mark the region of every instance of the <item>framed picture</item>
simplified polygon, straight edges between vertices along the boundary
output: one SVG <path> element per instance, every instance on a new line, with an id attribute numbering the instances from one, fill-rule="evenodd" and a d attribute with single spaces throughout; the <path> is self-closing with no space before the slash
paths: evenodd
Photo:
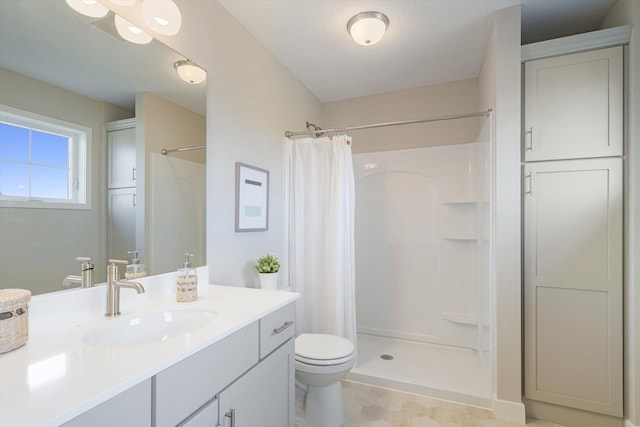
<path id="1" fill-rule="evenodd" d="M 268 191 L 269 183 L 269 171 L 242 163 L 236 162 L 236 205 L 235 228 L 235 232 L 258 231 L 264 231 L 268 230 L 268 209 L 269 195 Z"/>

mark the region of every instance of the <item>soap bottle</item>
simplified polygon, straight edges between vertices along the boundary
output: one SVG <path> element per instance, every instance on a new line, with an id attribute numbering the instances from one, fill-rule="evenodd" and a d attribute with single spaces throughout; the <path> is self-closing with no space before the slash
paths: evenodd
<path id="1" fill-rule="evenodd" d="M 189 302 L 197 300 L 197 293 L 198 279 L 196 269 L 191 266 L 190 258 L 194 255 L 186 253 L 183 268 L 178 269 L 177 286 L 177 302 Z"/>
<path id="2" fill-rule="evenodd" d="M 132 251 L 128 251 L 128 253 L 133 255 L 132 263 L 126 266 L 125 277 L 127 279 L 133 279 L 143 277 L 147 275 L 145 268 L 145 264 L 140 264 L 140 259 L 139 261 L 138 255 L 139 251 L 136 250 Z"/>

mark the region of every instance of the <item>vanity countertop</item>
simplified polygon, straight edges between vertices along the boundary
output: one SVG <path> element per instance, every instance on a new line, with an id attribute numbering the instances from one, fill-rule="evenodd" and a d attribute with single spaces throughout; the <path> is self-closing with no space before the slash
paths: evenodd
<path id="1" fill-rule="evenodd" d="M 106 291 L 104 286 L 86 289 L 35 296 L 30 303 L 29 319 L 30 325 L 28 342 L 18 349 L 0 355 L 0 427 L 57 426 L 79 415 L 253 322 L 298 298 L 297 293 L 226 286 L 208 285 L 208 269 L 202 266 L 199 270 L 198 300 L 190 303 L 177 303 L 175 299 L 176 272 L 136 280 L 145 287 L 146 293 L 138 295 L 131 289 L 122 289 L 121 318 L 139 312 L 167 307 L 201 307 L 215 312 L 217 316 L 212 322 L 188 333 L 159 342 L 119 347 L 98 347 L 85 344 L 82 338 L 86 333 L 113 320 L 105 317 Z"/>

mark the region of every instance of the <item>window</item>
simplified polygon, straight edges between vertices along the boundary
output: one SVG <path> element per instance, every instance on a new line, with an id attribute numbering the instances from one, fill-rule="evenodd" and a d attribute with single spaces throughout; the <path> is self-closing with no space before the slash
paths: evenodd
<path id="1" fill-rule="evenodd" d="M 0 206 L 11 207 L 55 208 L 68 208 L 77 209 L 90 208 L 89 185 L 89 164 L 88 160 L 90 129 L 81 126 L 3 106 L 0 106 Z"/>

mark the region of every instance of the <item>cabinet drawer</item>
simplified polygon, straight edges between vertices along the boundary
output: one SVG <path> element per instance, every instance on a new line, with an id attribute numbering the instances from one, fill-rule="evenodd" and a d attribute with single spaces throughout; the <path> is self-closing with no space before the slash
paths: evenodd
<path id="1" fill-rule="evenodd" d="M 179 425 L 178 427 L 212 427 L 218 425 L 218 400 L 213 400 L 201 409 L 186 421 Z"/>
<path id="2" fill-rule="evenodd" d="M 295 303 L 291 303 L 266 316 L 260 320 L 260 358 L 262 359 L 289 339 L 293 337 L 295 333 Z"/>
<path id="3" fill-rule="evenodd" d="M 258 362 L 258 339 L 259 335 L 258 322 L 254 323 L 240 330 L 156 375 L 155 379 L 156 405 L 156 423 L 157 427 L 168 426 L 175 426 L 212 399 L 215 395 Z"/>

